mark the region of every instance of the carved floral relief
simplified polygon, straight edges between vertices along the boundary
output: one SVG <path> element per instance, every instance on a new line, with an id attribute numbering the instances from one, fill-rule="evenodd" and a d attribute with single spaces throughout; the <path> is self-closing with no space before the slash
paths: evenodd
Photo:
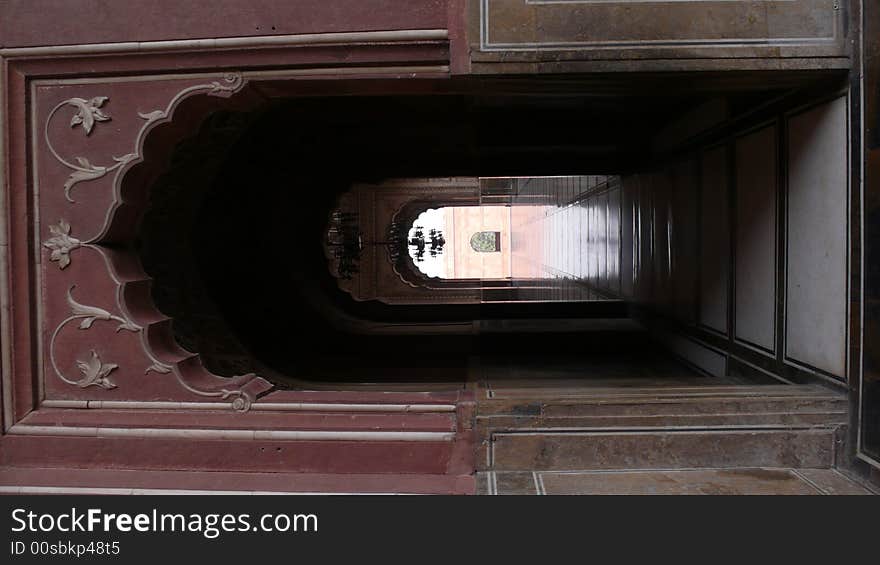
<path id="1" fill-rule="evenodd" d="M 51 251 L 50 257 L 50 261 L 58 263 L 58 267 L 63 270 L 70 264 L 70 252 L 78 248 L 82 245 L 82 241 L 70 236 L 71 228 L 68 222 L 62 219 L 56 225 L 50 225 L 49 230 L 52 236 L 43 243 L 43 246 Z"/>
<path id="2" fill-rule="evenodd" d="M 76 284 L 67 283 L 67 305 L 70 313 L 55 327 L 49 338 L 49 362 L 57 377 L 67 384 L 81 388 L 95 387 L 106 390 L 117 389 L 117 384 L 112 377 L 114 372 L 122 368 L 111 359 L 105 359 L 100 347 L 90 347 L 74 358 L 81 375 L 73 376 L 65 374 L 55 357 L 58 337 L 69 327 L 81 331 L 88 331 L 97 323 L 116 323 L 116 333 L 123 331 L 137 333 L 149 363 L 143 373 L 174 374 L 182 387 L 193 394 L 228 399 L 235 410 L 247 410 L 253 400 L 252 393 L 243 392 L 242 387 L 254 379 L 238 378 L 228 388 L 224 386 L 207 390 L 187 382 L 175 367 L 158 359 L 150 350 L 149 342 L 144 335 L 145 329 L 129 318 L 121 293 L 122 284 L 113 273 L 113 268 L 100 241 L 100 236 L 82 240 L 71 235 L 77 231 L 66 218 L 59 218 L 57 222 L 48 226 L 48 234 L 41 244 L 49 253 L 49 261 L 63 271 L 71 265 L 74 251 L 81 248 L 91 248 L 103 256 L 110 276 L 118 288 L 116 299 L 118 314 L 103 308 L 83 304 L 74 299 L 73 294 Z M 70 171 L 60 189 L 68 205 L 76 205 L 72 192 L 77 185 L 101 179 L 111 173 L 115 173 L 112 186 L 113 198 L 104 227 L 112 220 L 113 212 L 120 202 L 119 183 L 126 166 L 140 160 L 143 143 L 147 133 L 158 123 L 169 120 L 177 104 L 186 97 L 196 94 L 206 94 L 212 96 L 226 96 L 239 90 L 243 84 L 242 77 L 236 73 L 229 73 L 220 80 L 189 86 L 177 92 L 163 109 L 136 113 L 143 122 L 138 129 L 132 152 L 109 157 L 103 162 L 93 162 L 81 155 L 63 156 L 52 142 L 49 125 L 61 116 L 63 110 L 72 109 L 68 124 L 72 128 L 82 130 L 85 138 L 89 139 L 100 130 L 99 124 L 109 122 L 114 118 L 103 108 L 110 99 L 107 95 L 67 98 L 59 102 L 49 111 L 43 126 L 44 142 L 52 156 Z M 77 218 L 75 212 L 70 217 Z"/>

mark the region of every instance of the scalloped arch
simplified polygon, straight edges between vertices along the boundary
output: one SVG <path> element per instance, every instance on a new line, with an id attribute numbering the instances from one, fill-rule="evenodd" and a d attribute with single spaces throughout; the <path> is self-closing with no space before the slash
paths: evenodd
<path id="1" fill-rule="evenodd" d="M 52 368 L 63 382 L 83 388 L 93 386 L 109 389 L 117 386 L 109 377 L 118 365 L 103 362 L 93 348 L 90 360 L 79 364 L 85 376 L 78 380 L 65 376 L 55 360 L 55 340 L 77 320 L 80 330 L 89 330 L 95 321 L 117 323 L 120 329 L 138 334 L 140 345 L 150 364 L 142 372 L 172 375 L 183 389 L 197 397 L 227 399 L 234 410 L 246 411 L 259 395 L 273 389 L 272 384 L 253 373 L 229 378 L 217 376 L 205 368 L 198 354 L 184 350 L 174 341 L 170 318 L 157 309 L 151 297 L 152 280 L 144 270 L 131 245 L 119 245 L 132 242 L 137 232 L 137 220 L 147 209 L 150 180 L 164 169 L 173 145 L 191 132 L 192 124 L 227 104 L 230 99 L 243 91 L 246 82 L 240 73 L 227 73 L 219 77 L 209 75 L 178 91 L 163 108 L 137 113 L 143 123 L 137 131 L 132 152 L 114 158 L 114 164 L 106 166 L 96 165 L 83 158 L 65 159 L 56 150 L 49 137 L 49 124 L 61 109 L 69 106 L 77 109 L 70 126 L 81 125 L 88 137 L 97 123 L 112 120 L 100 109 L 109 97 L 78 98 L 63 100 L 48 113 L 44 127 L 45 142 L 51 154 L 71 172 L 64 186 L 64 195 L 69 204 L 75 204 L 74 191 L 78 184 L 98 180 L 112 173 L 112 199 L 104 215 L 103 223 L 90 237 L 72 238 L 70 224 L 62 218 L 52 230 L 53 237 L 44 243 L 62 270 L 71 263 L 71 252 L 80 249 L 96 252 L 103 259 L 108 275 L 116 289 L 114 301 L 116 312 L 77 301 L 73 296 L 75 284 L 68 287 L 69 315 L 52 332 L 48 350 Z M 146 159 L 143 151 L 154 133 L 163 130 L 162 150 Z M 185 101 L 197 98 L 200 103 L 184 119 L 178 120 L 177 111 Z M 80 232 L 89 226 L 73 226 Z"/>

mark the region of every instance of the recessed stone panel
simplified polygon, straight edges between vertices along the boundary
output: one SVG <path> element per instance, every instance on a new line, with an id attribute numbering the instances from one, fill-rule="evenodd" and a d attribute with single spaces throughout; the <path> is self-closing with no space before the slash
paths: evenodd
<path id="1" fill-rule="evenodd" d="M 777 169 L 776 126 L 770 126 L 738 138 L 736 142 L 736 208 L 735 273 L 735 332 L 737 338 L 772 352 L 775 347 L 776 287 Z"/>
<path id="2" fill-rule="evenodd" d="M 479 0 L 479 50 L 484 53 L 497 52 L 519 52 L 564 51 L 590 52 L 665 51 L 675 56 L 693 57 L 699 52 L 714 49 L 719 57 L 738 52 L 743 56 L 765 55 L 775 57 L 786 56 L 780 51 L 771 48 L 810 47 L 843 54 L 842 37 L 843 33 L 841 1 L 827 0 L 665 0 Z"/>
<path id="3" fill-rule="evenodd" d="M 700 205 L 700 295 L 699 321 L 702 325 L 723 333 L 727 333 L 728 313 L 729 240 L 727 158 L 727 147 L 721 146 L 705 152 L 702 157 L 702 181 Z"/>

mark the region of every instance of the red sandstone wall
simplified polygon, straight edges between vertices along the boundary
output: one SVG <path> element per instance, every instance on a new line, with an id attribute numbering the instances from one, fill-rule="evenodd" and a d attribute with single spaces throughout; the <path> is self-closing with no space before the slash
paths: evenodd
<path id="1" fill-rule="evenodd" d="M 18 47 L 117 42 L 298 34 L 309 33 L 414 29 L 447 29 L 447 0 L 120 0 L 4 0 L 0 5 L 0 47 Z"/>

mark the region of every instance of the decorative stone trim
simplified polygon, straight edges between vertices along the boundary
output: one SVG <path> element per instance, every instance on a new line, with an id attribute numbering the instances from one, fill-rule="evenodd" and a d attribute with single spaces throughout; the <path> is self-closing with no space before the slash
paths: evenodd
<path id="1" fill-rule="evenodd" d="M 427 431 L 382 431 L 344 430 L 270 430 L 248 429 L 134 428 L 64 426 L 46 426 L 23 424 L 17 424 L 7 432 L 12 435 L 60 435 L 78 437 L 118 437 L 160 439 L 252 440 L 305 441 L 377 441 L 450 442 L 455 440 L 455 432 Z"/>
<path id="2" fill-rule="evenodd" d="M 0 49 L 0 57 L 30 57 L 41 56 L 140 53 L 175 51 L 201 51 L 223 49 L 241 49 L 274 47 L 389 42 L 448 41 L 449 35 L 447 29 L 423 29 L 419 30 L 405 30 L 300 34 L 196 39 L 106 43 L 12 48 Z"/>

